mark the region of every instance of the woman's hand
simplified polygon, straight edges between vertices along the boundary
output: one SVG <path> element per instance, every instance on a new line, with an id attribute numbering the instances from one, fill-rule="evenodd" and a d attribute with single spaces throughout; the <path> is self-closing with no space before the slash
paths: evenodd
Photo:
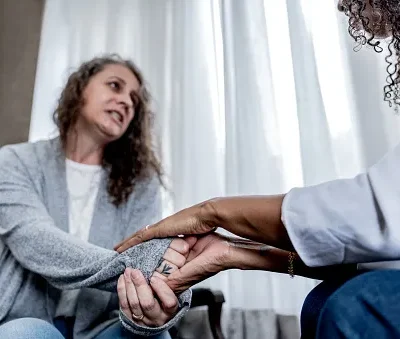
<path id="1" fill-rule="evenodd" d="M 197 239 L 193 236 L 185 239 L 178 238 L 173 240 L 165 253 L 151 279 L 149 285 L 141 272 L 128 267 L 118 281 L 117 290 L 121 308 L 125 315 L 137 324 L 156 327 L 161 326 L 174 317 L 178 310 L 178 300 L 171 288 L 165 282 L 170 274 L 182 267 L 186 263 L 186 259 L 192 246 L 196 243 Z"/>
<path id="2" fill-rule="evenodd" d="M 127 267 L 124 274 L 119 277 L 117 290 L 121 309 L 125 315 L 138 325 L 153 327 L 158 327 L 163 325 L 176 315 L 178 309 L 179 303 L 175 294 L 167 284 L 161 279 L 155 276 L 152 277 L 149 285 L 141 272 Z"/>
<path id="3" fill-rule="evenodd" d="M 192 246 L 194 245 L 197 240 L 195 237 L 189 237 L 185 239 L 177 238 L 173 240 L 161 259 L 158 264 L 156 270 L 159 274 L 155 274 L 155 276 L 162 279 L 167 277 L 173 272 L 180 268 L 186 263 L 186 259 Z"/>

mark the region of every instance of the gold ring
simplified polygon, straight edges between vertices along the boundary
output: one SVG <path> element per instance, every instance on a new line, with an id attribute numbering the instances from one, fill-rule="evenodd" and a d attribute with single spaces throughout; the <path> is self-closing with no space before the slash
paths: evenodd
<path id="1" fill-rule="evenodd" d="M 140 316 L 135 315 L 132 311 L 132 316 L 134 319 L 141 320 L 145 317 L 144 316 L 142 313 Z"/>

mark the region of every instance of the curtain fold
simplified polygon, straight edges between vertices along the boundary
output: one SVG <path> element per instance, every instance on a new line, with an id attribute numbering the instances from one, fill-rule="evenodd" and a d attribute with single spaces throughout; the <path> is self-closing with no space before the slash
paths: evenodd
<path id="1" fill-rule="evenodd" d="M 286 192 L 294 186 L 310 185 L 335 178 L 352 176 L 379 159 L 387 149 L 400 139 L 398 120 L 382 100 L 381 90 L 385 77 L 383 61 L 371 51 L 352 52 L 354 44 L 347 35 L 345 18 L 336 13 L 336 1 L 304 0 L 162 0 L 57 0 L 48 0 L 45 7 L 31 121 L 30 141 L 50 137 L 56 129 L 50 119 L 58 96 L 68 74 L 83 61 L 107 53 L 117 53 L 136 62 L 148 80 L 153 95 L 159 144 L 170 190 L 164 194 L 165 215 L 211 197 L 242 194 L 273 194 Z M 263 272 L 231 270 L 218 275 L 200 284 L 224 291 L 226 300 L 223 317 L 225 330 L 229 338 L 274 338 L 276 333 L 288 333 L 284 338 L 298 338 L 298 317 L 305 295 L 317 283 L 313 280 Z"/>

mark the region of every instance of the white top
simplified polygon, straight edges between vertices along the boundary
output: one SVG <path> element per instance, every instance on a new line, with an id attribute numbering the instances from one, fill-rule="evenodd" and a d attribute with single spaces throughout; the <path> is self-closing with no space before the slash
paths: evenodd
<path id="1" fill-rule="evenodd" d="M 78 163 L 66 158 L 66 174 L 69 203 L 69 233 L 84 241 L 88 241 L 91 223 L 93 217 L 95 204 L 102 175 L 102 167 L 98 165 L 89 165 Z M 56 316 L 74 316 L 78 298 L 79 290 L 69 290 L 67 291 L 62 291 L 56 312 Z"/>
<path id="2" fill-rule="evenodd" d="M 85 241 L 88 241 L 90 228 L 100 181 L 102 174 L 102 167 L 98 165 L 90 165 L 78 163 L 68 159 L 66 159 L 66 174 L 69 199 L 69 233 Z"/>
<path id="3" fill-rule="evenodd" d="M 365 173 L 359 175 L 352 179 L 341 179 L 310 187 L 293 189 L 285 197 L 282 208 L 282 220 L 286 227 L 290 238 L 301 259 L 309 266 L 320 266 L 347 263 L 363 263 L 387 261 L 393 262 L 365 265 L 358 265 L 367 268 L 400 268 L 400 263 L 392 260 L 400 260 L 400 145 L 399 145 Z"/>

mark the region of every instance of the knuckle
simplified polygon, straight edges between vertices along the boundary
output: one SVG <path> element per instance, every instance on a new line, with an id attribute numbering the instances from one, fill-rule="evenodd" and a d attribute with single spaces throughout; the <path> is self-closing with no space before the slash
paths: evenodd
<path id="1" fill-rule="evenodd" d="M 178 302 L 175 300 L 169 300 L 164 303 L 164 309 L 168 311 L 172 311 L 173 310 L 178 306 Z"/>
<path id="2" fill-rule="evenodd" d="M 186 258 L 182 256 L 177 260 L 177 264 L 175 264 L 179 267 L 180 267 L 184 266 L 186 262 Z"/>
<path id="3" fill-rule="evenodd" d="M 138 302 L 130 301 L 128 301 L 129 303 L 130 308 L 133 309 L 140 309 L 140 306 Z"/>
<path id="4" fill-rule="evenodd" d="M 168 257 L 172 255 L 175 251 L 176 250 L 174 250 L 170 247 L 168 247 L 164 254 L 164 258 L 165 260 L 167 256 Z"/>
<path id="5" fill-rule="evenodd" d="M 186 254 L 189 253 L 189 244 L 185 241 L 183 239 L 182 248 L 182 254 Z"/>
<path id="6" fill-rule="evenodd" d="M 130 277 L 128 278 L 124 278 L 125 280 L 125 284 L 126 286 L 131 285 L 133 285 L 133 282 L 131 278 Z"/>
<path id="7" fill-rule="evenodd" d="M 216 224 L 219 219 L 219 214 L 217 209 L 215 206 L 215 202 L 219 200 L 219 198 L 214 198 L 204 202 L 199 205 L 198 213 L 196 213 L 196 222 L 195 227 L 200 231 L 204 233 L 210 232 L 214 229 Z"/>
<path id="8" fill-rule="evenodd" d="M 154 299 L 153 301 L 151 301 L 143 302 L 141 305 L 142 310 L 146 312 L 150 312 L 150 311 L 154 310 L 156 304 Z"/>

